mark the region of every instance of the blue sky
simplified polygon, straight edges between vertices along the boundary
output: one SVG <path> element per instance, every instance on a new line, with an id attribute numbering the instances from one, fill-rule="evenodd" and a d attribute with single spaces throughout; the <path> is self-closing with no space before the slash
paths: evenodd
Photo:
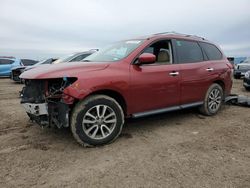
<path id="1" fill-rule="evenodd" d="M 172 1 L 164 0 L 156 0 L 152 1 L 140 0 L 55 0 L 1 0 L 0 5 L 0 55 L 12 55 L 18 57 L 40 59 L 48 57 L 56 57 L 65 55 L 94 48 L 100 48 L 114 41 L 160 32 L 169 31 L 198 35 L 206 38 L 220 45 L 224 51 L 228 56 L 250 56 L 250 0 L 240 0 L 236 1 L 232 0 L 191 0 L 187 1 L 179 0 Z"/>

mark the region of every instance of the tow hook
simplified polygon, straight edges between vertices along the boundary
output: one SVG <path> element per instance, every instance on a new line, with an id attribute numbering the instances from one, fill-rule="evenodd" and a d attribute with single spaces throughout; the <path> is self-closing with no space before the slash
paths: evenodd
<path id="1" fill-rule="evenodd" d="M 225 99 L 225 103 L 228 104 L 240 106 L 250 107 L 250 97 L 249 97 L 242 95 L 233 94 L 228 96 Z"/>

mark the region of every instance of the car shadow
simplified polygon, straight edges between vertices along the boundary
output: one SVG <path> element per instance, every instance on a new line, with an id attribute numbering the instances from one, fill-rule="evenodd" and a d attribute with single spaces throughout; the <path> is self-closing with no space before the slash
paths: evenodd
<path id="1" fill-rule="evenodd" d="M 121 141 L 123 139 L 129 139 L 133 138 L 136 133 L 137 135 L 138 129 L 141 135 L 142 134 L 149 132 L 147 131 L 153 131 L 164 126 L 168 127 L 181 126 L 185 126 L 181 123 L 180 119 L 187 118 L 191 116 L 197 116 L 197 118 L 205 119 L 205 116 L 200 115 L 195 107 L 191 109 L 187 109 L 181 110 L 165 113 L 139 118 L 133 119 L 135 118 L 127 118 L 123 127 L 123 129 L 119 137 L 118 136 L 118 141 Z M 79 145 L 76 142 L 71 132 L 70 128 L 56 129 L 58 128 L 44 128 L 43 131 L 40 136 L 48 138 L 49 140 L 53 140 L 54 144 L 66 144 L 66 145 L 74 148 L 78 148 Z M 44 139 L 43 137 L 42 140 Z"/>

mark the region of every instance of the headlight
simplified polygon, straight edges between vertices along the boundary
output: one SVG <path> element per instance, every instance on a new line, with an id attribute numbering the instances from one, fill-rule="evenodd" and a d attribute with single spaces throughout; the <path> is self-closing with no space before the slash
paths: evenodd
<path id="1" fill-rule="evenodd" d="M 249 78 L 250 77 L 250 73 L 248 72 L 245 73 L 245 78 Z"/>

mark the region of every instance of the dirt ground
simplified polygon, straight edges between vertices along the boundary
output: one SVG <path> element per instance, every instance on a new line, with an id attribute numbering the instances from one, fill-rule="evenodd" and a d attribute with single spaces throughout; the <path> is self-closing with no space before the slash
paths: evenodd
<path id="1" fill-rule="evenodd" d="M 23 85 L 14 83 L 8 79 L 0 79 L 0 187 L 131 187 L 216 187 L 220 188 L 229 187 L 250 187 L 250 108 L 233 106 L 225 106 L 215 117 L 206 117 L 199 114 L 196 109 L 192 109 L 174 112 L 136 120 L 128 120 L 120 137 L 112 144 L 96 148 L 83 148 L 76 143 L 68 129 L 61 130 L 49 129 L 44 129 L 30 123 L 20 103 L 18 93 Z M 250 96 L 250 92 L 243 90 L 242 80 L 235 80 L 232 93 L 242 94 Z"/>

